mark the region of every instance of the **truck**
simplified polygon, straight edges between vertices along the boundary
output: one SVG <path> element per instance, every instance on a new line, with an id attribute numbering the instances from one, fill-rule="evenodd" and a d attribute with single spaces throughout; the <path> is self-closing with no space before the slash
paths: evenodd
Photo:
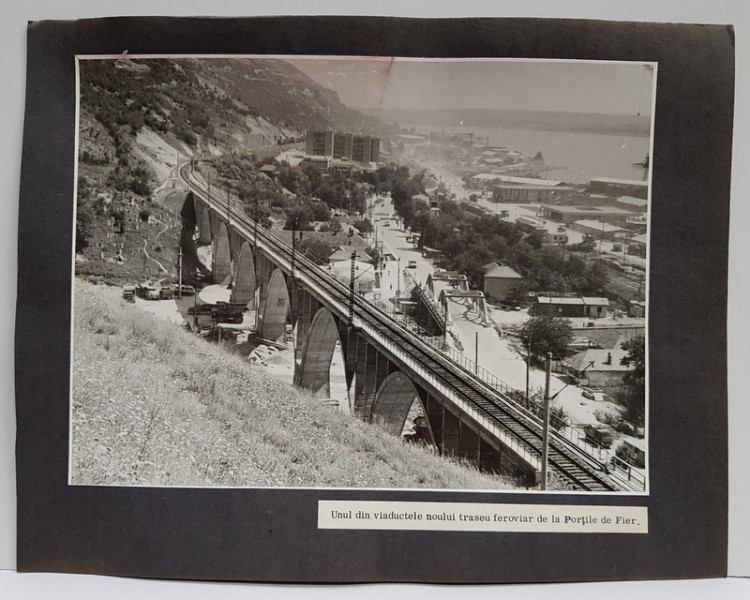
<path id="1" fill-rule="evenodd" d="M 215 322 L 238 323 L 243 323 L 243 314 L 247 307 L 247 305 L 243 303 L 232 303 L 218 302 L 212 310 L 211 317 L 217 321 Z"/>
<path id="2" fill-rule="evenodd" d="M 128 302 L 135 303 L 136 286 L 132 284 L 127 284 L 123 286 L 123 299 Z"/>
<path id="3" fill-rule="evenodd" d="M 613 432 L 608 426 L 586 425 L 584 428 L 584 433 L 587 440 L 588 441 L 603 448 L 610 448 L 614 440 Z"/>
<path id="4" fill-rule="evenodd" d="M 243 322 L 243 314 L 247 307 L 245 303 L 236 303 L 218 302 L 214 304 L 199 304 L 194 307 L 188 307 L 188 315 L 200 315 L 209 316 L 217 323 L 233 323 L 238 324 Z"/>
<path id="5" fill-rule="evenodd" d="M 149 300 L 159 300 L 160 286 L 155 285 L 148 283 L 143 283 L 136 286 L 135 291 L 136 295 L 142 298 Z"/>

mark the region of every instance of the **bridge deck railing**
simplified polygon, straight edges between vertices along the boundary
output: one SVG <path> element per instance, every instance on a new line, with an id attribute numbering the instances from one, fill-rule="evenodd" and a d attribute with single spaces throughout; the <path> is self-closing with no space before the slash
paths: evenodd
<path id="1" fill-rule="evenodd" d="M 415 321 L 387 302 L 373 299 L 368 302 L 374 307 L 411 332 L 415 334 L 433 349 L 442 352 L 445 343 L 442 337 L 432 335 Z M 532 465 L 539 465 L 539 456 L 536 450 L 528 447 L 528 442 L 522 438 L 515 438 L 511 431 L 499 433 L 504 443 L 527 462 Z M 296 259 L 297 263 L 308 262 L 310 266 L 319 268 L 327 275 L 349 288 L 350 284 L 350 275 L 328 268 L 328 263 L 308 254 L 298 253 Z M 464 410 L 475 414 L 475 419 L 489 431 L 498 430 L 497 423 L 471 409 L 456 393 L 446 387 L 442 392 L 457 405 L 463 405 Z M 396 345 L 389 349 L 426 380 L 434 379 L 434 374 L 424 367 L 408 352 Z M 288 248 L 287 242 L 269 230 L 264 230 L 264 236 L 271 238 L 278 244 L 282 244 Z M 363 297 L 367 294 L 357 294 Z M 377 336 L 377 332 L 371 332 Z"/>
<path id="2" fill-rule="evenodd" d="M 449 346 L 444 336 L 435 336 L 390 303 L 377 298 L 375 294 L 365 292 L 358 295 L 367 299 L 371 305 L 414 334 L 454 363 L 474 375 L 497 392 L 508 402 L 533 419 L 539 420 L 543 419 L 543 402 L 535 398 L 527 397 L 525 393 L 510 386 L 492 373 L 467 357 L 460 351 Z M 602 469 L 610 459 L 608 451 L 589 439 L 579 428 L 574 426 L 566 419 L 552 412 L 550 416 L 550 426 L 558 435 L 572 443 L 598 462 Z M 341 283 L 349 288 L 351 278 L 348 273 L 329 268 L 329 263 L 304 252 L 298 252 L 297 261 L 307 261 Z M 509 435 L 506 443 L 521 456 L 533 459 L 533 455 L 529 453 L 525 441 L 519 441 Z M 269 230 L 264 230 L 266 235 L 275 239 L 277 243 L 287 245 L 286 241 Z M 408 354 L 397 348 L 396 353 L 403 354 L 404 359 Z M 482 425 L 488 426 L 492 423 L 488 421 Z M 417 366 L 415 370 L 425 370 Z M 426 370 L 423 377 L 429 374 Z"/>
<path id="3" fill-rule="evenodd" d="M 431 335 L 410 318 L 382 301 L 372 303 L 379 311 L 383 312 L 407 329 L 414 333 L 434 350 L 438 350 L 448 359 L 470 372 L 497 391 L 517 409 L 539 418 L 541 404 L 525 397 L 525 395 L 507 385 L 491 373 L 476 365 L 462 354 L 451 348 L 446 348 L 443 339 Z M 529 446 L 528 442 L 516 433 L 502 430 L 499 434 L 504 443 L 530 464 L 534 465 L 539 463 L 538 449 Z M 294 251 L 289 258 L 282 257 L 292 267 L 295 261 L 310 263 L 310 266 L 319 268 L 325 274 L 348 286 L 349 278 L 326 268 L 327 263 L 312 256 Z M 477 407 L 472 408 L 452 390 L 446 385 L 445 394 L 458 405 L 465 405 L 469 412 L 474 415 L 478 422 L 489 430 L 499 431 L 497 423 L 477 411 Z M 414 356 L 397 345 L 392 345 L 391 351 L 398 355 L 423 377 L 428 380 L 434 378 L 433 374 L 418 362 L 414 360 Z M 598 449 L 584 439 L 582 445 L 580 432 L 575 435 L 569 432 L 565 437 L 583 448 L 590 457 L 596 460 L 598 453 L 599 463 L 604 461 L 608 458 Z M 258 228 L 263 230 L 262 236 L 273 240 L 274 244 L 286 249 L 285 253 L 290 250 L 288 242 L 264 228 Z M 567 429 L 573 429 L 564 424 L 559 424 L 558 434 Z M 244 214 L 243 219 L 253 227 L 254 223 Z M 556 416 L 553 415 L 552 423 L 554 429 Z M 379 333 L 373 329 L 374 334 Z"/>

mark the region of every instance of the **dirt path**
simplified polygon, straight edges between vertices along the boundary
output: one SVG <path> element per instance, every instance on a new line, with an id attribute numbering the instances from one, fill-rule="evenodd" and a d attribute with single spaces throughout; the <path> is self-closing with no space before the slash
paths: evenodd
<path id="1" fill-rule="evenodd" d="M 152 262 L 156 263 L 161 273 L 168 274 L 170 273 L 163 265 L 163 264 L 149 255 L 147 248 L 149 242 L 148 238 L 144 238 L 144 244 L 143 251 L 147 259 L 152 261 Z"/>

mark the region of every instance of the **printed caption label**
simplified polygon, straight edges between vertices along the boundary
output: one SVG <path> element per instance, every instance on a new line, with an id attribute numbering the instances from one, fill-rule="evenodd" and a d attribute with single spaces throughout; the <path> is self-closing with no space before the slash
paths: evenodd
<path id="1" fill-rule="evenodd" d="M 576 533 L 615 533 L 648 534 L 648 516 L 646 507 L 621 506 L 500 504 L 361 501 L 319 501 L 318 529 L 395 530 L 474 531 Z"/>

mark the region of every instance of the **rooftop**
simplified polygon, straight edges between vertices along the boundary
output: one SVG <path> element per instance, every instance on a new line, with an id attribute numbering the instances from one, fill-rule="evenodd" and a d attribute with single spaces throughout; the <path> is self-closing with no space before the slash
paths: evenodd
<path id="1" fill-rule="evenodd" d="M 484 292 L 477 290 L 446 290 L 445 295 L 451 298 L 484 298 Z"/>
<path id="2" fill-rule="evenodd" d="M 356 250 L 349 246 L 342 246 L 331 254 L 329 258 L 329 262 L 334 262 L 351 261 L 352 253 L 356 252 L 355 262 L 362 262 L 369 263 L 371 259 L 364 250 L 356 249 Z"/>
<path id="3" fill-rule="evenodd" d="M 580 371 L 587 367 L 587 371 L 627 371 L 630 367 L 626 364 L 622 364 L 622 359 L 627 355 L 626 351 L 619 349 L 586 349 L 562 361 L 567 365 L 576 371 Z"/>
<path id="4" fill-rule="evenodd" d="M 500 178 L 500 175 L 496 174 L 480 173 L 477 174 L 472 176 L 471 179 L 475 179 L 487 181 L 492 181 Z"/>
<path id="5" fill-rule="evenodd" d="M 560 191 L 566 190 L 564 191 L 574 189 L 568 186 L 557 186 L 541 185 L 519 184 L 507 184 L 503 184 L 497 185 L 494 188 L 502 190 L 509 190 L 518 189 L 531 191 L 536 190 L 548 190 L 552 187 L 554 187 L 556 192 L 559 188 Z"/>
<path id="6" fill-rule="evenodd" d="M 589 181 L 594 182 L 611 183 L 618 184 L 631 185 L 641 187 L 647 187 L 649 183 L 639 180 L 633 180 L 601 177 L 593 178 Z"/>
<path id="7" fill-rule="evenodd" d="M 623 336 L 623 332 L 610 328 L 605 329 L 593 328 L 590 331 L 576 332 L 581 334 L 581 337 L 585 337 L 591 343 L 603 349 L 617 349 Z"/>
<path id="8" fill-rule="evenodd" d="M 644 199 L 627 196 L 622 196 L 617 199 L 618 202 L 629 205 L 639 207 L 643 207 L 648 205 L 648 200 Z"/>
<path id="9" fill-rule="evenodd" d="M 537 304 L 560 305 L 575 305 L 598 306 L 609 306 L 609 301 L 607 298 L 587 297 L 553 297 L 537 296 Z"/>
<path id="10" fill-rule="evenodd" d="M 631 237 L 633 238 L 628 238 L 628 241 L 632 242 L 639 243 L 646 245 L 648 244 L 648 235 L 649 234 L 645 233 L 637 236 Z"/>
<path id="11" fill-rule="evenodd" d="M 465 281 L 467 280 L 467 276 L 458 272 L 454 271 L 450 271 L 438 269 L 432 275 L 432 279 L 435 280 L 452 281 L 456 280 Z"/>
<path id="12" fill-rule="evenodd" d="M 577 213 L 582 214 L 584 213 L 589 214 L 593 213 L 595 214 L 599 213 L 603 215 L 610 214 L 615 214 L 627 216 L 635 216 L 635 213 L 621 208 L 605 206 L 575 206 L 553 205 L 555 206 L 544 205 L 543 208 L 561 213 L 573 214 Z"/>
<path id="13" fill-rule="evenodd" d="M 599 221 L 593 220 L 581 220 L 574 222 L 578 225 L 590 228 L 605 233 L 619 232 L 628 230 L 616 226 Z"/>
<path id="14" fill-rule="evenodd" d="M 496 266 L 486 271 L 484 277 L 487 278 L 524 279 L 523 276 L 518 273 L 513 269 L 506 265 L 496 265 Z"/>
<path id="15" fill-rule="evenodd" d="M 518 177 L 504 175 L 500 175 L 496 177 L 504 183 L 524 185 L 535 185 L 547 187 L 554 187 L 562 184 L 563 182 L 555 180 L 551 180 L 530 178 Z"/>

